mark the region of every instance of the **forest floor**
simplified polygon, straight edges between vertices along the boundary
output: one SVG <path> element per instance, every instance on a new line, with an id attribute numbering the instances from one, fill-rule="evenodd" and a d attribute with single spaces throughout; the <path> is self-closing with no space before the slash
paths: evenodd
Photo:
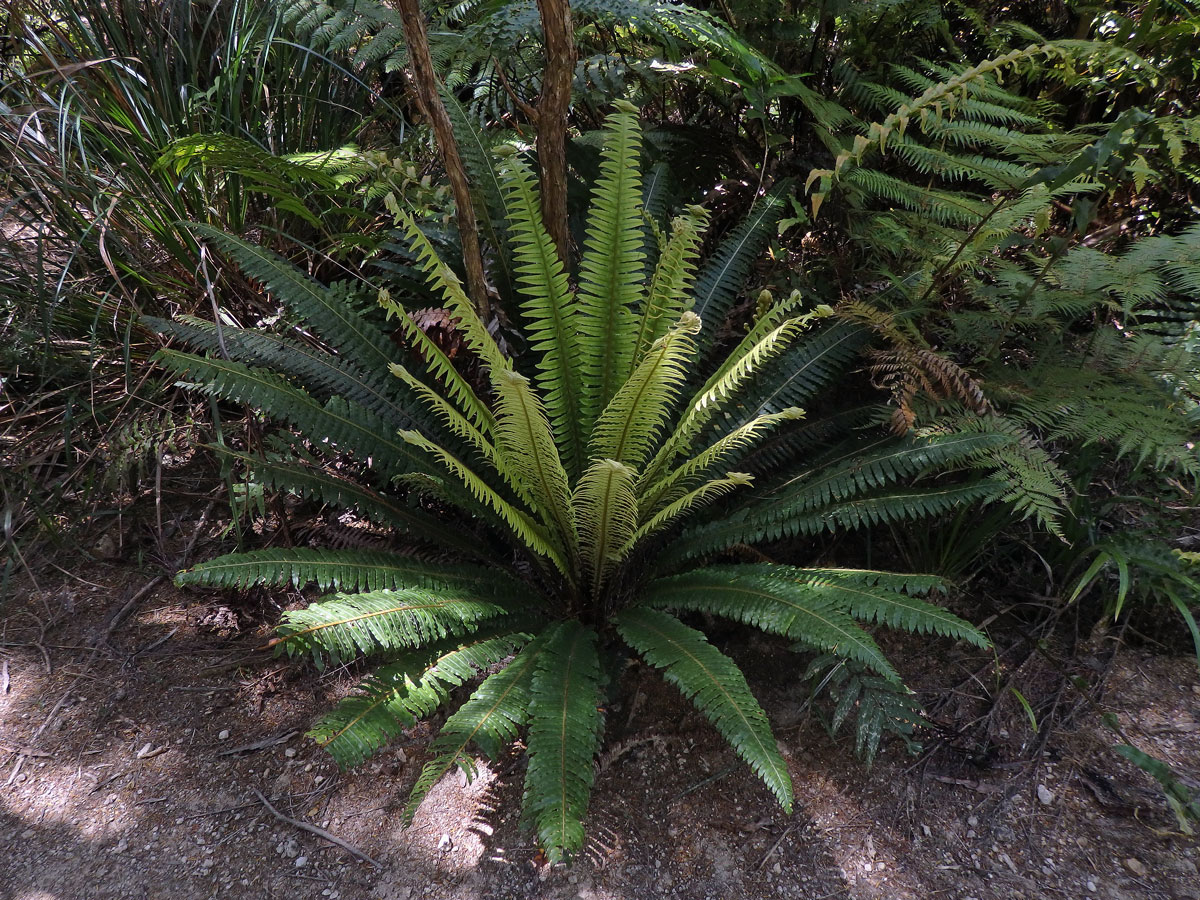
<path id="1" fill-rule="evenodd" d="M 200 559 L 215 554 L 209 522 L 199 544 L 182 536 L 198 524 L 192 519 L 148 552 L 135 541 L 88 537 L 89 552 L 46 554 L 0 608 L 0 897 L 4 900 L 97 900 L 104 898 L 341 898 L 345 900 L 560 900 L 753 900 L 776 898 L 880 900 L 1066 898 L 1200 900 L 1200 844 L 1179 830 L 1154 782 L 1110 751 L 1117 738 L 1099 720 L 1109 710 L 1138 745 L 1193 776 L 1200 772 L 1200 678 L 1195 659 L 1124 648 L 1107 667 L 1106 690 L 1067 721 L 1035 733 L 1016 701 L 986 707 L 993 741 L 985 754 L 927 734 L 925 754 L 913 756 L 893 740 L 869 769 L 854 759 L 851 737 L 830 738 L 805 706 L 795 654 L 734 634 L 731 645 L 775 727 L 796 787 L 795 811 L 787 816 L 695 710 L 652 672 L 635 665 L 624 674 L 623 701 L 610 709 L 584 852 L 571 866 L 547 866 L 520 825 L 521 756 L 485 767 L 471 784 L 455 774 L 437 785 L 407 830 L 400 825 L 407 794 L 426 757 L 432 726 L 419 727 L 360 770 L 343 773 L 303 734 L 315 716 L 352 687 L 360 673 L 341 669 L 322 672 L 259 652 L 282 605 L 297 605 L 300 596 L 179 591 L 162 574 L 190 542 Z M 979 719 L 977 701 L 998 693 L 988 666 L 1007 657 L 999 639 L 995 658 L 941 642 L 935 655 L 921 638 L 907 638 L 886 646 L 914 687 L 941 687 L 940 718 L 960 723 Z M 1028 697 L 1046 679 L 1030 653 L 1014 668 Z M 279 816 L 323 829 L 371 858 L 369 862 Z"/>

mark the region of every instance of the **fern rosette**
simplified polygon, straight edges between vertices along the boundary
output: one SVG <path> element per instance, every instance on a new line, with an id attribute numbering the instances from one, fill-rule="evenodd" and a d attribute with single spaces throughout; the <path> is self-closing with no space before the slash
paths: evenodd
<path id="1" fill-rule="evenodd" d="M 322 719 L 311 734 L 344 766 L 360 763 L 411 724 L 447 703 L 452 689 L 485 677 L 443 726 L 411 795 L 408 818 L 438 779 L 457 766 L 473 772 L 475 751 L 494 758 L 522 734 L 528 751 L 524 805 L 551 860 L 579 851 L 603 723 L 602 690 L 620 648 L 654 667 L 696 705 L 787 810 L 792 808 L 792 785 L 766 717 L 735 663 L 694 626 L 694 612 L 742 622 L 843 659 L 893 686 L 900 680 L 867 629 L 883 625 L 985 643 L 978 630 L 924 599 L 938 579 L 869 571 L 735 562 L 748 544 L 937 512 L 953 503 L 997 497 L 1003 484 L 934 477 L 995 452 L 1003 435 L 964 433 L 905 438 L 832 438 L 846 429 L 808 420 L 800 408 L 854 358 L 863 332 L 788 300 L 763 312 L 728 352 L 714 351 L 716 330 L 731 310 L 739 283 L 782 211 L 779 195 L 770 195 L 703 267 L 696 263 L 705 212 L 689 207 L 661 237 L 644 227 L 637 111 L 622 103 L 610 118 L 575 288 L 540 220 L 536 180 L 520 157 L 505 157 L 498 170 L 520 312 L 530 348 L 526 358 L 511 359 L 476 313 L 455 276 L 412 220 L 400 217 L 419 263 L 482 374 L 469 377 L 387 291 L 378 297 L 404 346 L 385 337 L 384 323 L 261 249 L 213 232 L 205 235 L 286 304 L 325 344 L 187 321 L 157 324 L 208 357 L 164 350 L 160 358 L 186 381 L 228 399 L 256 406 L 359 467 L 354 479 L 300 456 L 256 461 L 240 456 L 265 483 L 355 510 L 436 550 L 423 556 L 344 550 L 264 550 L 228 555 L 180 573 L 180 584 L 230 587 L 314 583 L 336 594 L 285 616 L 276 643 L 287 651 L 340 659 L 376 654 L 384 663 L 357 691 Z M 656 236 L 659 262 L 646 273 Z"/>

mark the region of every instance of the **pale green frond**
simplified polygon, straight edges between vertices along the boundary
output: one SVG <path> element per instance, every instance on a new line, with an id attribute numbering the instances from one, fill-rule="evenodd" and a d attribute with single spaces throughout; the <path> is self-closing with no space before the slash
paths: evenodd
<path id="1" fill-rule="evenodd" d="M 710 644 L 702 633 L 686 626 L 667 613 L 636 607 L 622 611 L 613 620 L 622 638 L 652 665 L 663 670 L 663 677 L 689 698 L 763 781 L 787 813 L 792 809 L 792 783 L 785 763 L 778 750 L 766 716 L 751 693 L 743 675 L 735 663 Z"/>
<path id="2" fill-rule="evenodd" d="M 426 451 L 440 461 L 446 469 L 460 481 L 475 498 L 496 514 L 499 518 L 523 544 L 535 553 L 550 560 L 561 573 L 569 575 L 569 569 L 564 559 L 543 528 L 533 521 L 527 513 L 512 505 L 454 455 L 418 433 L 410 431 L 401 431 L 400 435 L 403 440 Z"/>
<path id="3" fill-rule="evenodd" d="M 515 739 L 520 728 L 526 723 L 530 701 L 530 689 L 536 665 L 544 643 L 539 637 L 528 644 L 505 668 L 485 679 L 468 700 L 448 719 L 430 748 L 436 756 L 425 765 L 413 788 L 402 816 L 405 825 L 411 824 L 417 808 L 433 786 L 456 766 L 460 767 L 472 778 L 475 768 L 467 750 L 473 742 L 491 758 L 496 759 L 505 747 Z"/>
<path id="4" fill-rule="evenodd" d="M 604 578 L 616 560 L 619 552 L 636 530 L 637 502 L 633 487 L 635 476 L 633 471 L 618 461 L 610 460 L 598 460 L 591 465 L 577 485 L 573 499 L 581 557 L 594 594 L 598 594 Z"/>
<path id="5" fill-rule="evenodd" d="M 685 312 L 694 300 L 688 292 L 695 275 L 695 268 L 699 245 L 707 222 L 707 211 L 700 207 L 693 207 L 673 220 L 671 234 L 662 250 L 651 280 L 649 291 L 635 330 L 635 364 L 639 363 L 657 340 L 666 333 L 667 328 Z"/>
<path id="6" fill-rule="evenodd" d="M 515 257 L 514 268 L 522 294 L 521 309 L 530 346 L 539 355 L 537 383 L 556 435 L 565 467 L 573 476 L 581 470 L 585 457 L 580 418 L 581 390 L 574 318 L 574 298 L 570 291 L 562 261 L 541 220 L 540 201 L 533 175 L 524 163 L 513 157 L 503 166 L 502 175 L 509 214 L 510 243 Z"/>
<path id="7" fill-rule="evenodd" d="M 754 479 L 748 474 L 731 472 L 726 477 L 712 480 L 686 493 L 666 505 L 641 526 L 637 530 L 618 554 L 622 558 L 639 542 L 668 527 L 681 517 L 710 502 L 740 487 L 748 487 Z"/>
<path id="8" fill-rule="evenodd" d="M 446 304 L 446 308 L 456 317 L 456 324 L 467 344 L 491 370 L 498 371 L 510 365 L 484 324 L 479 318 L 471 301 L 467 296 L 458 277 L 451 268 L 442 261 L 411 215 L 405 211 L 399 211 L 398 219 L 411 243 L 420 268 L 424 273 L 429 284 L 440 292 Z"/>
<path id="9" fill-rule="evenodd" d="M 270 548 L 228 554 L 180 571 L 176 576 L 176 585 L 245 590 L 258 585 L 304 587 L 312 583 L 322 590 L 332 589 L 346 592 L 392 590 L 415 587 L 431 590 L 446 588 L 471 591 L 475 595 L 495 600 L 526 601 L 532 596 L 528 585 L 492 567 L 426 562 L 383 551 L 300 548 Z"/>
<path id="10" fill-rule="evenodd" d="M 740 358 L 709 379 L 687 407 L 675 431 L 663 444 L 645 471 L 647 477 L 653 479 L 681 453 L 687 453 L 691 448 L 692 442 L 719 409 L 737 394 L 738 390 L 758 368 L 788 347 L 805 324 L 803 318 L 791 318 L 772 329 L 744 352 Z"/>
<path id="11" fill-rule="evenodd" d="M 755 444 L 780 422 L 798 420 L 804 416 L 804 411 L 798 408 L 789 408 L 780 412 L 761 416 L 749 422 L 724 436 L 699 454 L 681 465 L 659 481 L 641 491 L 641 510 L 644 515 L 664 504 L 673 503 L 687 488 L 692 479 L 702 477 L 718 465 L 723 463 L 729 455 L 748 449 Z"/>
<path id="12" fill-rule="evenodd" d="M 841 598 L 824 591 L 820 583 L 764 576 L 757 566 L 714 566 L 654 581 L 643 592 L 642 603 L 651 607 L 705 612 L 737 620 L 769 632 L 854 659 L 893 681 L 900 681 L 899 676 L 871 637 L 854 621 Z"/>
<path id="13" fill-rule="evenodd" d="M 506 472 L 511 474 L 511 482 L 529 496 L 529 501 L 552 531 L 555 543 L 568 558 L 573 557 L 577 543 L 571 512 L 571 500 L 567 474 L 562 464 L 545 411 L 525 376 L 513 371 L 505 370 L 493 376 L 496 393 L 497 423 L 496 438 Z"/>
<path id="14" fill-rule="evenodd" d="M 473 631 L 481 621 L 508 612 L 504 607 L 457 588 L 440 587 L 435 589 L 407 588 L 335 595 L 305 608 L 286 612 L 271 646 L 279 646 L 291 655 L 308 652 L 318 659 L 328 656 L 336 663 L 363 654 L 387 653 L 420 646 L 449 636 Z"/>
<path id="15" fill-rule="evenodd" d="M 509 625 L 504 633 L 493 636 L 471 635 L 467 643 L 456 637 L 401 654 L 399 659 L 378 669 L 349 696 L 321 718 L 308 733 L 344 769 L 363 763 L 415 722 L 432 714 L 449 699 L 449 692 L 517 651 L 530 637 L 528 633 L 514 632 Z"/>
<path id="16" fill-rule="evenodd" d="M 678 323 L 656 342 L 606 407 L 596 423 L 591 436 L 590 453 L 593 458 L 613 459 L 637 468 L 649 453 L 688 376 L 688 367 L 695 359 L 695 344 L 691 337 L 699 332 L 701 325 L 699 318 L 692 313 L 685 313 Z"/>
<path id="17" fill-rule="evenodd" d="M 554 626 L 548 633 L 532 679 L 527 740 L 529 760 L 525 781 L 524 810 L 537 830 L 539 842 L 552 864 L 582 849 L 584 839 L 582 820 L 587 810 L 594 777 L 594 758 L 599 746 L 600 717 L 600 665 L 596 647 L 596 634 L 575 620 Z"/>
<path id="18" fill-rule="evenodd" d="M 478 428 L 440 393 L 422 382 L 400 364 L 392 364 L 391 369 L 392 374 L 401 379 L 434 414 L 456 435 L 464 439 L 486 460 L 499 470 L 497 450 Z"/>
<path id="19" fill-rule="evenodd" d="M 479 398 L 470 384 L 458 371 L 453 363 L 437 345 L 415 323 L 399 303 L 392 299 L 388 291 L 382 289 L 379 293 L 379 304 L 386 312 L 389 320 L 395 318 L 404 333 L 405 338 L 424 362 L 429 373 L 443 384 L 448 395 L 471 420 L 483 434 L 489 435 L 494 424 L 493 416 L 485 403 Z"/>
<path id="20" fill-rule="evenodd" d="M 595 185 L 579 269 L 579 287 L 577 295 L 577 343 L 581 381 L 581 434 L 588 436 L 595 421 L 631 371 L 635 350 L 633 308 L 645 298 L 642 282 L 645 253 L 643 248 L 640 163 L 641 136 L 635 107 L 619 100 L 606 123 L 607 135 L 601 157 L 600 178 Z"/>

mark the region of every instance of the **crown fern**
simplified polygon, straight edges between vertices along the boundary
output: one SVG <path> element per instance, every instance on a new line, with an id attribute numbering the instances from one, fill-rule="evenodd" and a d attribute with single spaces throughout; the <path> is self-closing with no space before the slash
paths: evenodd
<path id="1" fill-rule="evenodd" d="M 208 232 L 205 236 L 288 305 L 307 331 L 280 335 L 225 328 L 223 336 L 199 322 L 158 323 L 160 328 L 207 357 L 168 349 L 159 358 L 182 379 L 217 396 L 261 408 L 339 460 L 338 472 L 324 470 L 309 456 L 226 454 L 272 483 L 404 530 L 429 550 L 420 558 L 376 551 L 272 549 L 227 555 L 179 573 L 179 584 L 225 588 L 312 584 L 338 593 L 286 614 L 275 642 L 280 650 L 336 660 L 378 655 L 383 665 L 311 731 L 342 766 L 359 764 L 414 721 L 441 707 L 452 689 L 487 675 L 444 724 L 409 799 L 408 818 L 439 778 L 458 766 L 473 774 L 475 752 L 494 758 L 523 733 L 529 757 L 524 796 L 525 815 L 552 860 L 579 852 L 602 726 L 603 660 L 621 647 L 645 660 L 694 703 L 786 809 L 792 808 L 791 780 L 764 713 L 734 662 L 681 618 L 700 612 L 743 622 L 847 661 L 893 685 L 900 679 L 870 635 L 877 624 L 984 644 L 981 633 L 922 597 L 940 585 L 935 578 L 865 571 L 732 563 L 730 551 L 756 542 L 925 514 L 997 494 L 997 482 L 963 471 L 1009 438 L 1003 434 L 953 433 L 903 439 L 854 437 L 851 416 L 811 423 L 799 405 L 821 393 L 863 342 L 861 328 L 823 321 L 828 309 L 804 311 L 796 297 L 767 309 L 726 356 L 709 352 L 741 280 L 780 212 L 780 193 L 769 195 L 705 266 L 695 265 L 704 214 L 692 209 L 676 219 L 658 264 L 646 272 L 636 112 L 626 105 L 611 116 L 575 290 L 541 224 L 535 180 L 520 157 L 509 154 L 498 167 L 531 359 L 508 358 L 411 218 L 402 220 L 419 262 L 483 373 L 470 378 L 410 320 L 402 300 L 381 291 L 382 315 L 370 316 L 261 248 Z M 379 325 L 399 324 L 391 341 Z"/>

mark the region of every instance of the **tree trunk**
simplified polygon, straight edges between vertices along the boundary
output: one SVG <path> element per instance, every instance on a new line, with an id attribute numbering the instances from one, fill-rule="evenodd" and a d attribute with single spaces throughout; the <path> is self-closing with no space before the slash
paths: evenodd
<path id="1" fill-rule="evenodd" d="M 569 264 L 570 254 L 567 208 L 566 158 L 565 153 L 567 123 L 576 58 L 569 0 L 537 0 L 544 37 L 546 58 L 543 72 L 542 89 L 537 105 L 537 147 L 540 170 L 541 206 L 545 226 L 564 264 Z"/>
<path id="2" fill-rule="evenodd" d="M 466 174 L 449 117 L 439 95 L 436 77 L 429 49 L 427 33 L 418 0 L 397 0 L 402 20 L 405 40 L 412 68 L 414 93 L 419 107 L 433 127 L 436 142 L 453 194 L 467 280 L 467 291 L 481 319 L 486 323 L 490 317 L 490 307 L 479 242 L 478 228 Z"/>

